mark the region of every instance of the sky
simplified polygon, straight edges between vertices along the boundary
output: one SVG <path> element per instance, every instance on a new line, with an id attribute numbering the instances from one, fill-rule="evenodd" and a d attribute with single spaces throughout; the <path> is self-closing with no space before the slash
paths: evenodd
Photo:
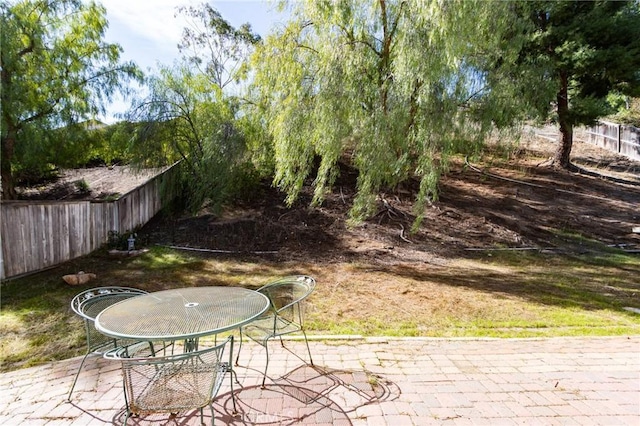
<path id="1" fill-rule="evenodd" d="M 157 63 L 169 65 L 180 56 L 177 46 L 185 23 L 183 18 L 175 16 L 177 7 L 183 5 L 200 5 L 204 0 L 97 0 L 106 8 L 109 27 L 105 35 L 104 41 L 119 44 L 124 50 L 121 56 L 122 61 L 134 61 L 145 73 L 156 68 Z M 264 0 L 208 0 L 211 5 L 219 11 L 223 18 L 236 27 L 247 22 L 251 24 L 253 30 L 264 38 L 272 28 L 284 20 L 284 15 L 278 14 L 272 1 Z M 98 117 L 103 121 L 109 123 L 116 121 L 115 114 L 125 112 L 129 103 L 118 98 L 108 109 L 107 117 Z"/>

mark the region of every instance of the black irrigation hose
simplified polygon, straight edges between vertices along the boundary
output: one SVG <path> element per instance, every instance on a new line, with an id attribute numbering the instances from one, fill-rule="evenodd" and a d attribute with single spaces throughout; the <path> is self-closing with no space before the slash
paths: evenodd
<path id="1" fill-rule="evenodd" d="M 157 244 L 158 246 L 172 249 L 177 250 L 190 251 L 210 253 L 231 254 L 277 254 L 279 251 L 242 251 L 228 250 L 208 249 L 179 246 L 171 245 Z"/>

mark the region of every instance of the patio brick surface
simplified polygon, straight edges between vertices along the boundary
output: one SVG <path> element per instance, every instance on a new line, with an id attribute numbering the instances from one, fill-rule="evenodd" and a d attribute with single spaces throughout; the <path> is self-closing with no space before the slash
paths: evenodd
<path id="1" fill-rule="evenodd" d="M 227 380 L 214 404 L 216 424 L 243 425 L 309 424 L 320 425 L 390 426 L 417 425 L 635 425 L 640 424 L 640 336 L 624 337 L 527 339 L 398 339 L 386 338 L 341 340 L 315 339 L 310 342 L 315 365 L 305 364 L 306 349 L 300 340 L 286 341 L 286 349 L 274 343 L 266 387 L 260 387 L 265 360 L 264 348 L 249 342 L 244 343 L 237 372 L 239 383 L 234 383 L 237 410 L 235 414 Z M 70 403 L 66 396 L 81 358 L 49 363 L 41 366 L 0 374 L 0 424 L 15 426 L 62 426 L 123 424 L 124 404 L 119 364 L 97 357 L 88 357 Z M 158 415 L 129 419 L 132 425 L 199 425 L 200 419 L 198 410 L 171 415 Z M 205 408 L 205 423 L 210 421 L 210 410 Z"/>

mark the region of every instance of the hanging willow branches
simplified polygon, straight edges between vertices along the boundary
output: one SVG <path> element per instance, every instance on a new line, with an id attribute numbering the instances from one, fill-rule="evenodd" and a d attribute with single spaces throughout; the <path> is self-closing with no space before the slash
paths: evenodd
<path id="1" fill-rule="evenodd" d="M 297 198 L 305 179 L 314 177 L 315 192 L 314 203 L 319 204 L 337 177 L 339 160 L 346 155 L 358 170 L 357 195 L 351 210 L 351 218 L 357 222 L 375 213 L 376 195 L 382 187 L 393 187 L 410 177 L 421 181 L 415 204 L 416 226 L 420 223 L 426 203 L 437 197 L 437 183 L 452 154 L 474 152 L 495 123 L 512 123 L 515 109 L 500 106 L 518 101 L 510 84 L 492 87 L 488 71 L 496 68 L 496 58 L 490 54 L 499 48 L 503 57 L 511 54 L 501 35 L 513 28 L 507 3 L 476 1 L 306 1 L 293 3 L 292 19 L 286 27 L 267 38 L 254 55 L 255 79 L 251 90 L 256 112 L 260 113 L 272 139 L 264 139 L 273 153 L 275 174 L 274 183 L 287 192 L 289 204 Z M 314 158 L 320 159 L 318 170 L 314 169 Z M 512 42 L 515 52 L 518 41 L 515 37 Z"/>

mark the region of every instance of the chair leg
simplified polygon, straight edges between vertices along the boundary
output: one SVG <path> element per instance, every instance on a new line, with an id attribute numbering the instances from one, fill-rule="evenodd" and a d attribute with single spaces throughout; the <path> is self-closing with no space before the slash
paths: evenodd
<path id="1" fill-rule="evenodd" d="M 238 366 L 239 359 L 240 353 L 242 346 L 243 341 L 242 332 L 242 328 L 239 328 L 239 342 L 234 365 Z"/>
<path id="2" fill-rule="evenodd" d="M 87 351 L 82 360 L 74 379 L 67 398 L 67 402 L 71 402 L 71 396 L 77 382 L 78 378 L 83 366 L 85 361 L 90 353 L 91 352 Z"/>
<path id="3" fill-rule="evenodd" d="M 230 389 L 233 407 L 233 414 L 237 413 L 237 409 L 235 396 L 233 384 L 233 379 L 235 375 L 235 379 L 236 383 L 240 384 L 239 380 L 238 380 L 236 372 L 232 369 L 230 371 Z"/>
<path id="4" fill-rule="evenodd" d="M 303 329 L 302 331 L 308 352 L 310 363 L 310 365 L 314 365 L 308 341 L 306 333 Z"/>
<path id="5" fill-rule="evenodd" d="M 301 330 L 303 334 L 309 357 L 310 363 L 310 365 L 314 365 L 307 336 L 305 331 L 303 330 Z M 280 335 L 280 341 L 282 346 L 285 347 L 283 338 Z"/>
<path id="6" fill-rule="evenodd" d="M 266 354 L 266 361 L 261 388 L 265 389 L 265 384 L 269 362 L 269 355 L 268 344 L 268 340 L 269 339 L 265 340 L 263 347 L 264 346 Z"/>
<path id="7" fill-rule="evenodd" d="M 233 414 L 237 413 L 237 409 L 233 385 L 233 381 L 234 375 L 237 382 L 239 383 L 236 372 L 233 368 L 232 363 L 233 358 L 234 338 L 233 334 L 230 338 L 230 345 L 229 354 L 228 367 L 230 375 L 229 380 L 230 378 L 230 390 L 232 399 L 233 407 Z"/>
<path id="8" fill-rule="evenodd" d="M 129 417 L 133 414 L 130 409 L 129 399 L 127 396 L 126 385 L 124 376 L 123 375 L 122 381 L 123 393 L 125 404 L 125 409 L 126 413 L 124 423 L 123 421 L 123 426 L 126 426 L 128 421 Z"/>

